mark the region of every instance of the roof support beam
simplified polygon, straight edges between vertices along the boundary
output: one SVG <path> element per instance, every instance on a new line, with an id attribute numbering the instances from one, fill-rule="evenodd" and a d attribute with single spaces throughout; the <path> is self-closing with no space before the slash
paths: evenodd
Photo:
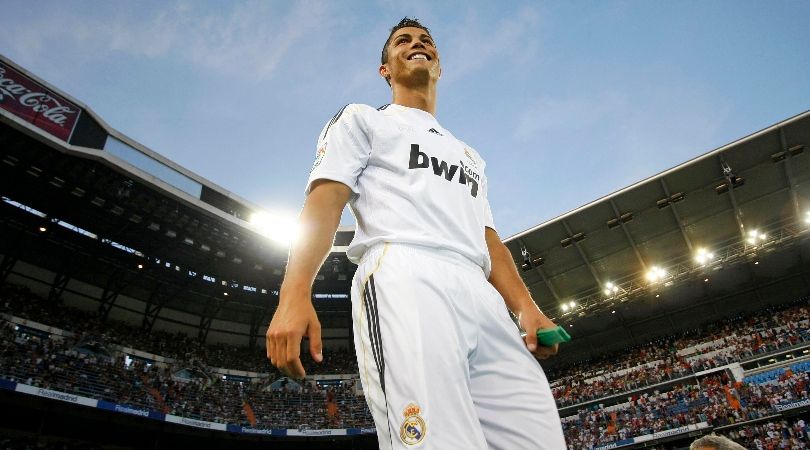
<path id="1" fill-rule="evenodd" d="M 102 321 L 106 321 L 109 315 L 109 313 L 119 294 L 126 285 L 124 271 L 118 268 L 110 275 L 101 296 L 98 310 Z"/>
<path id="2" fill-rule="evenodd" d="M 270 312 L 274 304 L 277 304 L 278 299 L 276 296 L 274 302 L 272 297 L 268 295 L 267 301 L 263 309 L 261 307 L 261 314 L 258 307 L 251 316 L 248 348 L 255 349 L 257 345 L 257 340 L 263 333 L 260 334 L 260 330 L 263 325 L 269 323 L 270 316 Z"/>
<path id="3" fill-rule="evenodd" d="M 163 291 L 165 287 L 163 283 L 158 283 L 152 291 L 146 303 L 142 323 L 142 328 L 144 331 L 151 332 L 154 323 L 161 310 L 164 303 L 162 296 Z"/>
<path id="4" fill-rule="evenodd" d="M 677 224 L 683 238 L 689 250 L 690 254 L 694 252 L 693 246 L 691 241 L 688 236 L 684 228 L 676 207 L 675 203 L 671 203 L 669 205 Z M 672 195 L 664 178 L 665 177 L 661 177 L 660 182 L 664 192 L 668 199 Z"/>
<path id="5" fill-rule="evenodd" d="M 619 220 L 619 223 L 639 262 L 644 272 L 646 273 L 648 269 L 641 255 L 639 250 L 626 225 L 623 221 Z M 613 198 L 610 199 L 610 204 L 618 220 L 620 218 L 621 214 Z"/>
<path id="6" fill-rule="evenodd" d="M 12 272 L 14 267 L 19 259 L 25 248 L 24 244 L 25 240 L 23 230 L 16 230 L 13 234 L 7 231 L 5 231 L 11 235 L 6 235 L 9 241 L 5 241 L 3 246 L 0 251 L 4 252 L 2 262 L 0 262 L 0 283 L 3 283 Z M 6 242 L 9 246 L 5 246 Z"/>
<path id="7" fill-rule="evenodd" d="M 619 309 L 615 309 L 617 315 L 618 313 L 618 316 L 630 340 L 635 340 L 636 337 L 629 325 L 627 321 L 624 317 L 622 313 Z"/>
<path id="8" fill-rule="evenodd" d="M 211 327 L 212 321 L 216 318 L 223 306 L 224 301 L 212 297 L 208 302 L 200 318 L 200 322 L 198 332 L 199 343 L 204 344 L 206 341 Z"/>
<path id="9" fill-rule="evenodd" d="M 546 286 L 551 293 L 557 303 L 561 303 L 561 298 L 556 291 L 556 290 L 541 268 L 538 266 L 534 266 L 534 270 L 538 273 Z M 526 249 L 525 244 L 522 239 L 518 239 L 518 243 L 520 244 L 521 248 Z"/>
<path id="10" fill-rule="evenodd" d="M 19 256 L 6 254 L 0 262 L 0 283 L 3 283 L 12 272 L 14 267 L 19 259 Z"/>
<path id="11" fill-rule="evenodd" d="M 791 198 L 797 222 L 801 222 L 801 213 L 798 196 L 795 188 L 798 184 L 793 176 L 792 165 L 792 157 L 787 150 L 787 144 L 783 128 L 779 128 L 779 132 L 780 144 L 782 151 L 785 151 L 784 168 L 788 184 L 788 188 Z"/>
<path id="12" fill-rule="evenodd" d="M 251 320 L 249 333 L 248 340 L 248 347 L 251 349 L 256 349 L 256 342 L 259 335 L 259 328 L 264 321 L 264 318 L 269 308 L 265 308 L 263 312 L 254 311 L 254 314 L 251 315 Z"/>
<path id="13" fill-rule="evenodd" d="M 196 281 L 202 279 L 202 273 L 206 271 L 213 265 L 213 261 L 209 261 L 200 271 L 196 271 L 188 274 L 184 281 L 177 283 L 171 291 L 164 289 L 170 287 L 163 283 L 159 283 L 153 291 L 148 300 L 144 311 L 144 315 L 142 325 L 144 331 L 151 332 L 155 322 L 163 307 L 167 305 L 182 293 L 189 291 L 188 287 Z"/>
<path id="14" fill-rule="evenodd" d="M 728 174 L 724 174 L 728 184 L 728 192 L 734 215 L 736 221 L 742 238 L 744 241 L 745 237 L 745 229 L 742 217 L 743 215 L 742 211 L 739 209 L 734 192 L 734 187 L 732 182 Z M 718 158 L 721 164 L 721 168 L 729 167 L 724 158 L 722 154 L 718 154 Z"/>
<path id="15" fill-rule="evenodd" d="M 189 276 L 188 280 L 175 286 L 174 289 L 169 290 L 171 287 L 162 282 L 158 283 L 152 292 L 146 304 L 142 325 L 143 331 L 151 332 L 155 322 L 159 315 L 163 307 L 179 296 L 183 292 L 187 291 L 189 286 L 192 282 L 201 277 L 198 275 L 193 276 Z"/>
<path id="16" fill-rule="evenodd" d="M 109 276 L 104 290 L 100 299 L 99 312 L 103 321 L 107 320 L 111 309 L 114 305 L 118 297 L 123 290 L 141 277 L 148 269 L 140 269 L 136 275 L 131 275 L 125 267 L 120 266 Z"/>
<path id="17" fill-rule="evenodd" d="M 573 244 L 577 250 L 582 260 L 586 266 L 589 270 L 597 285 L 597 288 L 601 290 L 603 286 L 603 284 L 591 262 L 578 242 L 572 239 Z M 569 236 L 573 236 L 573 233 L 566 220 L 562 220 L 561 222 Z"/>
<path id="18" fill-rule="evenodd" d="M 48 295 L 49 302 L 58 303 L 62 303 L 62 295 L 68 283 L 72 277 L 70 266 L 71 256 L 66 257 L 65 261 L 63 261 L 62 268 L 59 272 L 55 274 L 54 278 L 51 284 L 51 288 Z"/>
<path id="19" fill-rule="evenodd" d="M 150 270 L 148 266 L 138 269 L 137 273 L 133 276 L 126 266 L 119 265 L 109 277 L 104 290 L 100 299 L 99 312 L 103 321 L 107 320 L 111 309 L 114 305 L 118 297 L 122 291 L 143 277 L 145 273 Z"/>

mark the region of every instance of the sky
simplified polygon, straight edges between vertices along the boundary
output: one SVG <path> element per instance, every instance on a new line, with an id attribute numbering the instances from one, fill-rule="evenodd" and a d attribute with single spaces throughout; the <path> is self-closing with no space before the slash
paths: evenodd
<path id="1" fill-rule="evenodd" d="M 297 214 L 303 204 L 305 183 L 316 154 L 316 139 L 324 124 L 346 103 L 363 103 L 379 107 L 391 101 L 390 89 L 377 73 L 380 52 L 390 29 L 404 16 L 416 17 L 431 29 L 441 55 L 443 74 L 439 87 L 436 119 L 486 159 L 490 201 L 499 234 L 505 238 L 810 108 L 810 1 L 580 1 L 354 1 L 330 0 L 276 1 L 57 1 L 3 0 L 0 15 L 0 53 L 87 105 L 115 129 L 207 179 L 274 214 Z M 341 223 L 354 224 L 348 212 Z"/>

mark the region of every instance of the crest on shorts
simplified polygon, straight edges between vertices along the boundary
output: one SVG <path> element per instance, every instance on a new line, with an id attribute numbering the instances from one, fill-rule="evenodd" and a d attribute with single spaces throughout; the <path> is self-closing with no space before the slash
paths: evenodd
<path id="1" fill-rule="evenodd" d="M 420 414 L 421 410 L 419 406 L 413 403 L 409 403 L 403 411 L 404 420 L 400 427 L 400 439 L 407 445 L 416 445 L 422 441 L 426 435 L 427 429 L 426 423 Z"/>

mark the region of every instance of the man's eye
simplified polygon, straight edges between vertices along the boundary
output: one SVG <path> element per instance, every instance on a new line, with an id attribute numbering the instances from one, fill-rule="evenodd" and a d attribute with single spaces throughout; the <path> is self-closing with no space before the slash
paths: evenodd
<path id="1" fill-rule="evenodd" d="M 401 38 L 396 41 L 396 43 L 397 45 L 407 42 L 407 39 L 403 38 Z"/>

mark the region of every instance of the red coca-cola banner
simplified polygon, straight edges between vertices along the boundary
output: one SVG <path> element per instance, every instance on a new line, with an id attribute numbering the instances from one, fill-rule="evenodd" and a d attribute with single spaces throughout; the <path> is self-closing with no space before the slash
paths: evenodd
<path id="1" fill-rule="evenodd" d="M 0 60 L 0 107 L 29 122 L 41 129 L 67 142 L 81 112 L 79 107 L 52 92 Z"/>

